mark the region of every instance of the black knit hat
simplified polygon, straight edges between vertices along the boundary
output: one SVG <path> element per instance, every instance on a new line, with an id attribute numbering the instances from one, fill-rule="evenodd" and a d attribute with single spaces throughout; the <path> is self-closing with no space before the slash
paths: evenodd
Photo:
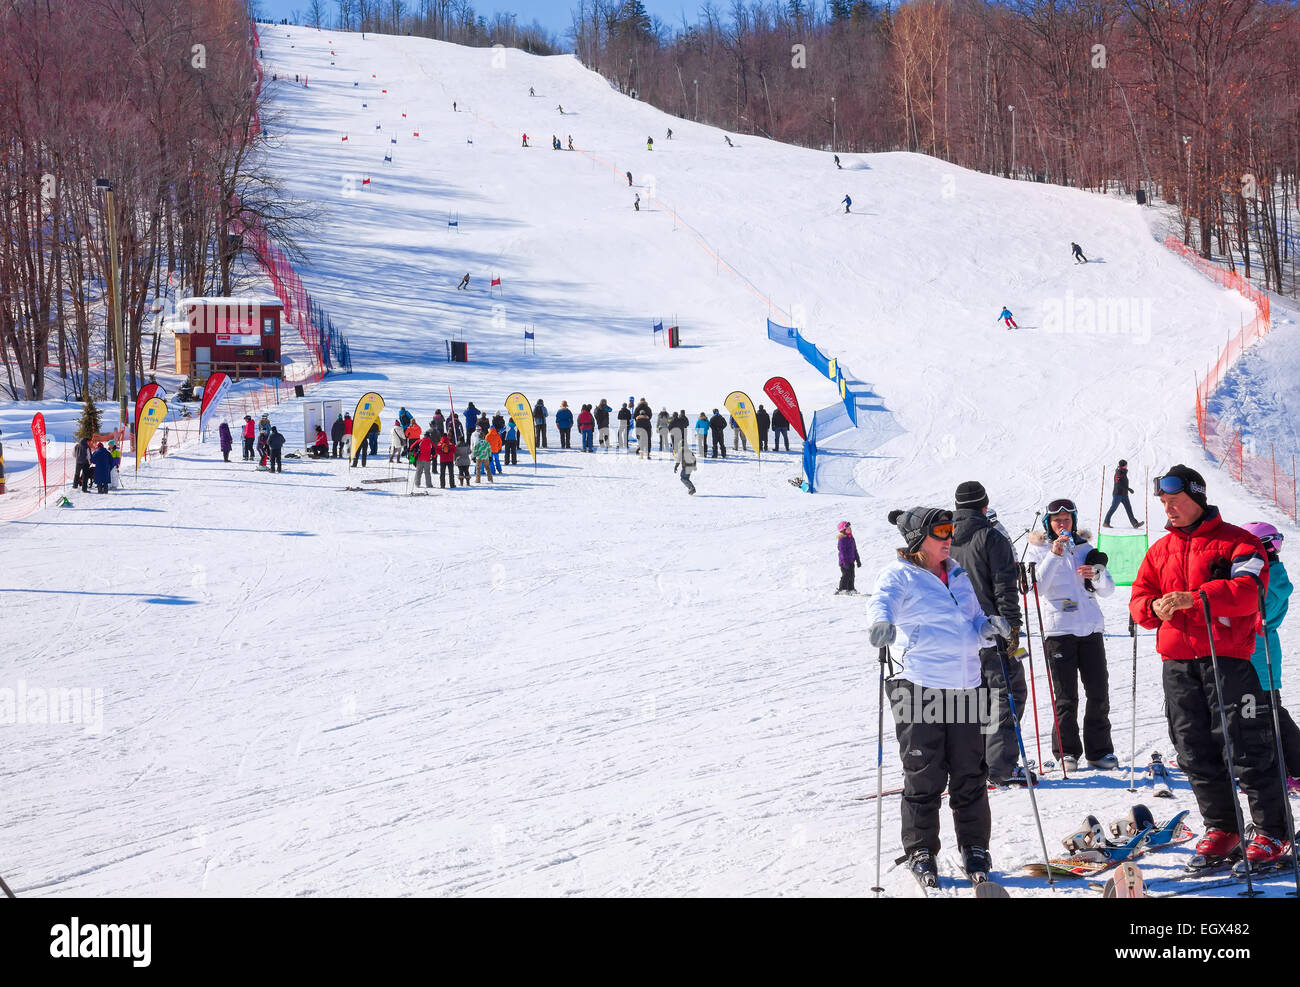
<path id="1" fill-rule="evenodd" d="M 892 510 L 888 516 L 889 522 L 898 527 L 904 538 L 908 552 L 913 553 L 919 551 L 930 528 L 935 524 L 952 521 L 952 513 L 942 508 L 924 507 L 915 507 L 907 510 Z"/>
<path id="2" fill-rule="evenodd" d="M 1199 472 L 1182 464 L 1177 464 L 1169 469 L 1164 475 L 1182 479 L 1184 492 L 1197 504 L 1204 509 L 1208 506 L 1205 480 Z"/>
<path id="3" fill-rule="evenodd" d="M 955 507 L 960 508 L 968 508 L 979 509 L 988 504 L 988 497 L 985 489 L 979 481 L 965 481 L 957 487 L 955 497 Z"/>

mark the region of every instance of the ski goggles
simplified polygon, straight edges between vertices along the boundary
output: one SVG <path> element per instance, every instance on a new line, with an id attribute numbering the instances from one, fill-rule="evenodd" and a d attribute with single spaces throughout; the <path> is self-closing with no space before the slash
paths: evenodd
<path id="1" fill-rule="evenodd" d="M 945 540 L 953 538 L 954 528 L 953 522 L 942 522 L 931 525 L 926 533 L 932 537 L 939 540 Z"/>
<path id="2" fill-rule="evenodd" d="M 1077 513 L 1077 508 L 1075 503 L 1071 500 L 1067 498 L 1059 498 L 1048 503 L 1044 511 L 1045 515 L 1053 515 L 1063 511 L 1073 513 Z"/>
<path id="3" fill-rule="evenodd" d="M 1181 477 L 1174 475 L 1164 475 L 1153 479 L 1154 494 L 1157 498 L 1162 494 L 1175 494 L 1181 492 L 1195 493 L 1204 495 L 1205 491 L 1204 486 L 1193 481 L 1186 481 Z"/>

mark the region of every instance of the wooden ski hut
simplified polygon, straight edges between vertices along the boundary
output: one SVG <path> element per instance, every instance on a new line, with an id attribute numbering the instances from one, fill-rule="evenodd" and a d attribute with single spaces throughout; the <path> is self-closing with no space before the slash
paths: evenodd
<path id="1" fill-rule="evenodd" d="M 280 326 L 283 308 L 280 301 L 270 296 L 241 296 L 237 297 L 193 297 L 180 300 L 177 304 L 178 319 L 168 325 L 175 337 L 175 371 L 203 381 L 214 372 L 225 372 L 235 379 L 250 377 L 282 377 Z"/>

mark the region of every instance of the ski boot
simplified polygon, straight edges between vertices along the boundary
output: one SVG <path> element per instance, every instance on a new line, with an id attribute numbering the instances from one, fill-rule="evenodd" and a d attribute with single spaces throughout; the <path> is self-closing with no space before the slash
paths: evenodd
<path id="1" fill-rule="evenodd" d="M 929 848 L 918 848 L 911 853 L 907 859 L 907 865 L 910 872 L 923 888 L 938 888 L 938 875 L 937 864 Z"/>
<path id="2" fill-rule="evenodd" d="M 1144 805 L 1139 804 L 1132 807 L 1127 815 L 1111 822 L 1107 828 L 1113 839 L 1121 843 L 1128 842 L 1131 838 L 1148 829 L 1154 830 L 1158 827 L 1150 810 Z"/>
<path id="3" fill-rule="evenodd" d="M 1186 866 L 1186 871 L 1193 874 L 1210 872 L 1222 869 L 1241 857 L 1242 852 L 1240 835 L 1211 827 L 1196 844 L 1195 854 Z"/>
<path id="4" fill-rule="evenodd" d="M 991 856 L 986 848 L 978 846 L 970 846 L 962 849 L 963 868 L 969 881 L 973 886 L 988 881 L 991 868 Z"/>
<path id="5" fill-rule="evenodd" d="M 1290 866 L 1291 862 L 1292 843 L 1285 839 L 1274 839 L 1262 833 L 1256 833 L 1245 847 L 1245 861 L 1238 862 L 1233 868 L 1233 873 L 1244 878 L 1247 865 L 1252 875 L 1259 875 Z"/>

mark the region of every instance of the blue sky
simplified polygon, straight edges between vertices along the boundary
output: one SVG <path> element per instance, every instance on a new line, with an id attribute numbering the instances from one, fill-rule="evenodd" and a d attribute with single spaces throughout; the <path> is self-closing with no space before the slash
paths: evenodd
<path id="1" fill-rule="evenodd" d="M 497 12 L 515 12 L 521 22 L 529 23 L 535 19 L 559 37 L 562 43 L 567 43 L 565 38 L 571 22 L 571 15 L 577 0 L 517 0 L 513 3 L 506 0 L 472 0 L 476 11 L 489 19 Z M 643 0 L 649 14 L 675 27 L 681 24 L 683 10 L 690 22 L 696 22 L 699 5 L 698 0 Z M 292 16 L 295 10 L 300 12 L 304 21 L 310 5 L 310 0 L 260 0 L 259 8 L 263 19 L 274 20 Z M 332 0 L 326 6 L 332 19 L 337 9 Z"/>

